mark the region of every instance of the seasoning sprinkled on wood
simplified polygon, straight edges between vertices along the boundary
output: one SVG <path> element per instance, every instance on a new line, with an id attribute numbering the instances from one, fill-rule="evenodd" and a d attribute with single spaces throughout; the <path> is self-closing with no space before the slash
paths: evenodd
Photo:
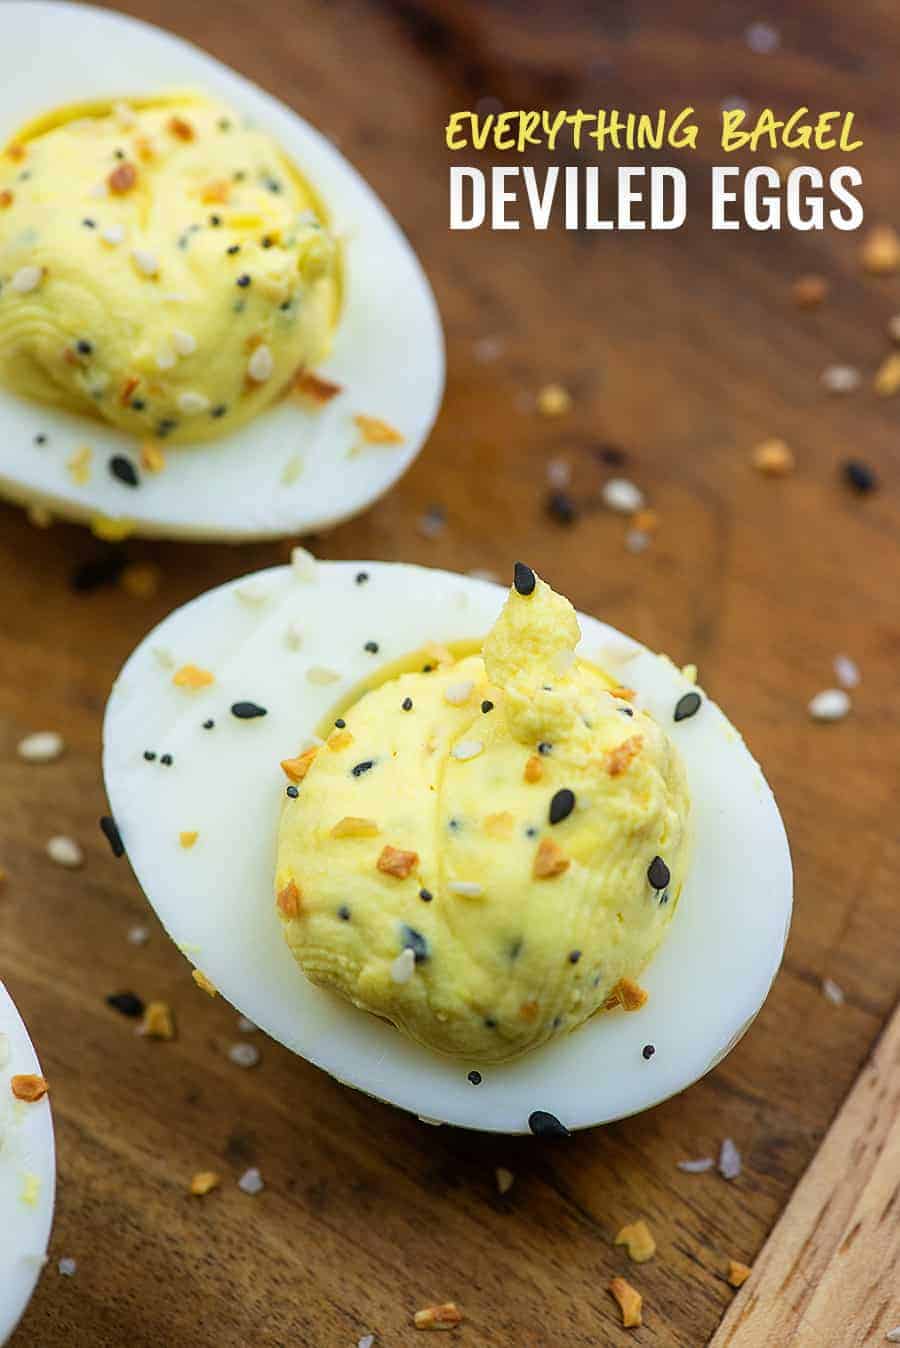
<path id="1" fill-rule="evenodd" d="M 656 1251 L 656 1242 L 646 1222 L 642 1218 L 621 1228 L 614 1240 L 614 1246 L 622 1245 L 626 1246 L 629 1258 L 634 1262 L 639 1263 L 646 1262 L 652 1258 Z"/>
<path id="2" fill-rule="evenodd" d="M 741 1287 L 747 1280 L 750 1276 L 752 1269 L 747 1265 L 739 1261 L 730 1258 L 728 1264 L 727 1280 L 730 1285 L 735 1288 Z"/>
<path id="3" fill-rule="evenodd" d="M 143 1000 L 134 993 L 128 991 L 107 995 L 106 1004 L 124 1016 L 137 1019 L 143 1016 L 145 1008 Z"/>
<path id="4" fill-rule="evenodd" d="M 219 1187 L 221 1182 L 220 1177 L 217 1173 L 210 1171 L 200 1171 L 193 1175 L 190 1182 L 189 1191 L 192 1196 L 202 1197 Z"/>
<path id="5" fill-rule="evenodd" d="M 793 453 L 784 440 L 774 438 L 761 441 L 752 451 L 751 460 L 754 468 L 765 476 L 780 477 L 790 474 L 794 470 L 795 460 Z"/>
<path id="6" fill-rule="evenodd" d="M 442 1304 L 428 1307 L 415 1312 L 413 1319 L 416 1328 L 422 1330 L 451 1330 L 462 1322 L 463 1316 L 454 1302 L 448 1302 Z"/>
<path id="7" fill-rule="evenodd" d="M 614 1277 L 609 1284 L 609 1291 L 620 1307 L 623 1327 L 627 1328 L 638 1327 L 642 1325 L 642 1295 L 622 1277 Z"/>
<path id="8" fill-rule="evenodd" d="M 148 1038 L 164 1041 L 171 1041 L 175 1036 L 175 1029 L 172 1011 L 168 1004 L 162 1001 L 153 1001 L 147 1005 L 140 1030 L 141 1035 Z"/>

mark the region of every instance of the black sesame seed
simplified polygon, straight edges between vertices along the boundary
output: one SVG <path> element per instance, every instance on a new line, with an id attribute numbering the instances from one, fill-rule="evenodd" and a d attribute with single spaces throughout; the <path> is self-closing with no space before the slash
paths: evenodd
<path id="1" fill-rule="evenodd" d="M 124 455 L 115 455 L 110 458 L 108 465 L 110 473 L 125 485 L 134 488 L 138 487 L 140 482 L 138 473 L 132 461 Z"/>
<path id="2" fill-rule="evenodd" d="M 574 965 L 578 963 L 581 957 L 582 952 L 576 949 L 571 951 L 568 956 L 569 962 Z"/>
<path id="3" fill-rule="evenodd" d="M 549 811 L 549 821 L 551 825 L 555 825 L 569 816 L 575 807 L 575 795 L 569 788 L 562 788 L 555 793 L 551 800 Z"/>
<path id="4" fill-rule="evenodd" d="M 211 227 L 220 227 L 222 223 L 222 218 L 217 214 L 212 214 L 209 218 L 209 223 Z"/>
<path id="5" fill-rule="evenodd" d="M 669 869 L 661 857 L 655 856 L 649 866 L 647 873 L 648 880 L 652 888 L 658 892 L 662 891 L 669 885 L 671 877 Z"/>
<path id="6" fill-rule="evenodd" d="M 353 777 L 359 777 L 371 769 L 374 765 L 374 760 L 365 760 L 355 765 L 351 770 Z"/>
<path id="7" fill-rule="evenodd" d="M 245 288 L 251 284 L 251 278 L 248 274 L 244 273 L 237 278 L 236 283 L 238 287 Z"/>
<path id="8" fill-rule="evenodd" d="M 156 435 L 161 438 L 167 437 L 177 426 L 177 421 L 171 418 L 164 418 L 157 422 L 156 429 Z"/>
<path id="9" fill-rule="evenodd" d="M 366 642 L 364 648 L 366 652 L 373 654 L 378 653 L 379 647 L 378 643 L 372 640 Z"/>
<path id="10" fill-rule="evenodd" d="M 142 1016 L 145 1008 L 142 1000 L 136 995 L 130 992 L 123 992 L 107 996 L 106 1001 L 107 1005 L 129 1018 L 138 1018 Z"/>
<path id="11" fill-rule="evenodd" d="M 213 728 L 215 724 L 214 720 L 211 718 L 203 722 L 203 729 L 209 730 Z"/>
<path id="12" fill-rule="evenodd" d="M 173 756 L 167 753 L 160 756 L 160 763 L 165 766 L 173 766 Z"/>
<path id="13" fill-rule="evenodd" d="M 230 130 L 232 125 L 231 121 L 226 117 L 222 117 L 218 119 L 217 124 L 219 130 L 225 132 Z"/>
<path id="14" fill-rule="evenodd" d="M 485 1017 L 484 1022 L 485 1027 L 489 1029 L 497 1029 L 497 1021 L 492 1017 Z"/>
<path id="15" fill-rule="evenodd" d="M 857 460 L 847 460 L 843 466 L 843 473 L 847 483 L 860 493 L 866 493 L 875 489 L 877 485 L 877 477 L 874 471 L 864 462 Z"/>
<path id="16" fill-rule="evenodd" d="M 484 700 L 481 704 L 481 709 L 482 713 L 486 714 L 490 712 L 494 707 L 494 703 L 489 700 Z"/>
<path id="17" fill-rule="evenodd" d="M 274 241 L 270 235 L 264 235 L 261 240 L 261 246 L 265 249 L 270 249 L 273 245 Z"/>
<path id="18" fill-rule="evenodd" d="M 131 409 L 139 412 L 146 409 L 146 402 L 142 399 L 134 399 L 131 403 Z"/>
<path id="19" fill-rule="evenodd" d="M 356 574 L 355 581 L 356 585 L 362 585 L 368 582 L 369 578 L 369 573 L 365 571 L 361 571 Z"/>
<path id="20" fill-rule="evenodd" d="M 229 246 L 226 250 L 227 255 L 234 256 L 240 252 L 240 244 L 234 244 Z"/>
<path id="21" fill-rule="evenodd" d="M 413 707 L 413 701 L 410 697 L 406 697 L 401 704 L 402 710 L 406 711 L 410 711 Z"/>
<path id="22" fill-rule="evenodd" d="M 84 218 L 82 221 L 82 225 L 87 228 L 93 229 L 96 228 L 96 221 L 91 218 Z"/>
<path id="23" fill-rule="evenodd" d="M 420 899 L 425 902 L 431 902 L 433 898 L 432 892 L 422 887 L 419 892 Z"/>
<path id="24" fill-rule="evenodd" d="M 516 562 L 514 569 L 514 587 L 521 596 L 527 596 L 534 592 L 536 584 L 535 574 L 531 568 L 520 562 Z"/>
<path id="25" fill-rule="evenodd" d="M 601 444 L 595 448 L 594 452 L 599 459 L 603 462 L 610 465 L 619 466 L 625 463 L 627 456 L 626 452 L 620 447 L 610 444 Z"/>
<path id="26" fill-rule="evenodd" d="M 73 589 L 79 592 L 91 592 L 105 585 L 114 583 L 121 572 L 126 560 L 124 552 L 120 549 L 111 549 L 80 565 L 72 573 L 71 582 Z"/>
<path id="27" fill-rule="evenodd" d="M 633 709 L 629 707 L 619 707 L 618 710 L 624 715 L 628 717 L 633 717 L 634 713 Z"/>
<path id="28" fill-rule="evenodd" d="M 472 1085 L 477 1086 L 481 1084 L 483 1079 L 481 1073 L 476 1070 L 472 1070 L 467 1075 L 467 1079 Z"/>
<path id="29" fill-rule="evenodd" d="M 414 928 L 404 924 L 402 931 L 402 948 L 413 950 L 415 963 L 419 964 L 427 960 L 429 952 L 427 939 Z"/>
<path id="30" fill-rule="evenodd" d="M 289 310 L 292 306 L 293 301 L 289 299 L 282 302 L 279 306 L 280 311 L 285 312 Z"/>
<path id="31" fill-rule="evenodd" d="M 232 704 L 231 711 L 234 716 L 239 719 L 252 719 L 265 716 L 267 713 L 267 709 L 251 701 L 239 701 Z"/>
<path id="32" fill-rule="evenodd" d="M 148 750 L 144 750 L 143 756 L 146 761 L 151 762 L 155 761 L 157 756 L 156 752 Z"/>
<path id="33" fill-rule="evenodd" d="M 40 433 L 34 436 L 34 443 L 37 445 L 45 445 L 47 442 L 47 437 L 45 433 Z"/>
<path id="34" fill-rule="evenodd" d="M 92 354 L 93 350 L 92 343 L 84 339 L 79 339 L 76 343 L 76 349 L 79 354 L 86 356 Z"/>
<path id="35" fill-rule="evenodd" d="M 448 822 L 448 826 L 451 831 L 458 832 L 461 828 L 461 821 L 457 818 L 453 817 Z"/>
<path id="36" fill-rule="evenodd" d="M 559 523 L 567 526 L 572 524 L 578 519 L 578 510 L 572 497 L 565 491 L 558 490 L 550 493 L 547 498 L 545 506 L 548 515 Z"/>
<path id="37" fill-rule="evenodd" d="M 344 729 L 346 726 L 346 722 L 344 718 L 339 718 L 335 720 L 334 724 L 337 729 Z"/>
<path id="38" fill-rule="evenodd" d="M 542 1110 L 538 1110 L 531 1113 L 528 1120 L 529 1128 L 534 1136 L 548 1138 L 567 1138 L 571 1136 L 569 1131 L 556 1116 L 551 1113 Z"/>
<path id="39" fill-rule="evenodd" d="M 102 816 L 99 821 L 100 828 L 109 843 L 113 856 L 117 858 L 123 856 L 125 849 L 119 831 L 114 819 L 110 816 Z"/>
<path id="40" fill-rule="evenodd" d="M 216 419 L 219 419 L 226 414 L 227 408 L 225 404 L 218 404 L 211 408 L 211 416 Z"/>
<path id="41" fill-rule="evenodd" d="M 539 754 L 546 756 L 552 752 L 552 743 L 548 742 L 540 742 L 537 746 Z"/>
<path id="42" fill-rule="evenodd" d="M 345 904 L 338 907 L 338 917 L 343 921 L 349 921 L 351 916 L 351 909 Z"/>
<path id="43" fill-rule="evenodd" d="M 240 182 L 245 180 L 247 175 L 245 170 L 236 170 L 233 175 L 233 180 Z"/>
<path id="44" fill-rule="evenodd" d="M 114 152 L 114 157 L 118 160 L 123 160 L 125 157 L 125 152 L 121 148 L 117 148 Z"/>
<path id="45" fill-rule="evenodd" d="M 515 961 L 519 956 L 522 950 L 523 942 L 521 938 L 519 938 L 512 942 L 508 952 L 510 960 Z"/>
<path id="46" fill-rule="evenodd" d="M 528 826 L 525 830 L 525 836 L 531 839 L 537 836 L 538 832 L 537 828 L 533 826 Z"/>
<path id="47" fill-rule="evenodd" d="M 299 797 L 299 792 L 298 788 L 294 785 L 289 785 L 286 789 L 287 796 L 293 799 Z"/>
<path id="48" fill-rule="evenodd" d="M 700 708 L 702 699 L 697 692 L 692 691 L 685 694 L 678 700 L 674 712 L 674 720 L 677 722 L 687 719 L 695 715 Z"/>
<path id="49" fill-rule="evenodd" d="M 656 1050 L 654 1044 L 645 1044 L 642 1050 L 642 1056 L 644 1060 L 648 1060 L 654 1056 Z"/>

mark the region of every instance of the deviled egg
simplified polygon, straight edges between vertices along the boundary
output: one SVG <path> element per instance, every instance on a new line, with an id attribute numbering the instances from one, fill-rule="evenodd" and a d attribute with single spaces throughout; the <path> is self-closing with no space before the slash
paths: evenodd
<path id="1" fill-rule="evenodd" d="M 82 520 L 110 539 L 132 533 L 241 540 L 314 529 L 353 514 L 390 486 L 424 442 L 439 405 L 443 380 L 442 338 L 431 292 L 414 256 L 388 213 L 331 144 L 285 107 L 187 44 L 134 20 L 83 6 L 12 1 L 3 9 L 12 75 L 0 98 L 0 423 L 6 447 L 0 463 L 0 493 L 38 510 Z M 91 62 L 71 63 L 74 46 L 92 51 Z M 132 92 L 120 85 L 126 68 Z"/>
<path id="2" fill-rule="evenodd" d="M 432 1120 L 517 1133 L 553 1120 L 568 1129 L 605 1122 L 654 1104 L 690 1084 L 728 1052 L 758 1012 L 780 962 L 791 912 L 791 867 L 783 827 L 768 785 L 737 732 L 687 672 L 571 606 L 524 565 L 508 592 L 490 582 L 417 567 L 382 563 L 318 563 L 298 549 L 291 564 L 222 586 L 173 613 L 134 651 L 113 688 L 104 726 L 104 771 L 114 823 L 106 823 L 167 929 L 201 975 L 260 1027 L 341 1080 Z"/>
<path id="3" fill-rule="evenodd" d="M 5 1343 L 20 1319 L 44 1264 L 53 1214 L 55 1183 L 54 1138 L 45 1081 L 27 1031 L 4 985 L 0 981 L 0 1343 Z"/>

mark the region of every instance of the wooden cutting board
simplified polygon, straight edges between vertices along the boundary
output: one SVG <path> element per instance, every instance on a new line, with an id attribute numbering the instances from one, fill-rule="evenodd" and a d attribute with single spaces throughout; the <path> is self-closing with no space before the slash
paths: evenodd
<path id="1" fill-rule="evenodd" d="M 227 1056 L 241 1035 L 233 1009 L 202 994 L 96 826 L 105 806 L 99 770 L 100 720 L 109 685 L 133 645 L 170 610 L 208 587 L 283 558 L 283 549 L 127 542 L 127 558 L 159 567 L 159 591 L 143 602 L 113 584 L 76 592 L 72 573 L 107 550 L 81 529 L 32 529 L 21 512 L 0 506 L 0 910 L 0 970 L 31 1029 L 51 1082 L 61 1182 L 51 1259 L 13 1348 L 353 1348 L 370 1331 L 381 1348 L 422 1344 L 411 1319 L 418 1306 L 454 1298 L 466 1320 L 446 1341 L 467 1348 L 697 1348 L 713 1336 L 734 1296 L 725 1279 L 729 1257 L 754 1263 L 860 1071 L 900 992 L 898 740 L 900 402 L 873 396 L 870 378 L 888 350 L 887 322 L 900 308 L 900 278 L 862 275 L 856 237 L 836 233 L 712 234 L 707 223 L 710 139 L 685 159 L 691 212 L 685 229 L 669 234 L 449 233 L 443 128 L 450 110 L 474 106 L 676 108 L 690 102 L 714 129 L 722 100 L 738 96 L 757 106 L 857 109 L 869 219 L 900 222 L 896 143 L 900 14 L 888 3 L 809 0 L 766 6 L 540 0 L 519 6 L 496 0 L 129 0 L 125 7 L 205 46 L 332 134 L 398 216 L 432 277 L 447 331 L 449 375 L 445 406 L 425 453 L 393 492 L 364 516 L 308 543 L 325 558 L 391 558 L 507 576 L 515 556 L 531 562 L 577 605 L 699 670 L 764 765 L 784 813 L 797 869 L 797 902 L 786 962 L 764 1010 L 738 1048 L 701 1084 L 649 1113 L 553 1146 L 429 1127 L 348 1090 L 259 1036 L 260 1065 L 241 1071 Z M 627 522 L 598 506 L 600 487 L 613 470 L 639 484 L 660 521 L 645 552 L 626 550 Z M 850 718 L 826 727 L 808 719 L 807 700 L 833 681 L 832 660 L 845 651 L 863 670 Z M 104 1001 L 123 989 L 173 1005 L 179 1038 L 151 1045 Z M 826 1213 L 816 1260 L 840 1246 L 863 1189 L 858 1158 Z M 867 1217 L 841 1261 L 878 1279 L 882 1301 L 899 1290 Z M 792 477 L 765 480 L 749 466 L 752 446 L 773 435 L 789 441 L 798 462 Z M 17 760 L 17 740 L 34 729 L 59 729 L 68 747 L 59 763 L 36 769 Z M 619 1227 L 644 1216 L 659 1243 L 655 1260 L 635 1267 L 612 1241 Z M 743 1153 L 739 1178 L 681 1173 L 678 1160 L 715 1154 L 729 1136 Z M 644 1293 L 644 1328 L 624 1331 L 606 1287 L 622 1274 Z M 857 365 L 864 383 L 853 397 L 828 397 L 818 378 L 833 361 Z M 80 872 L 54 868 L 43 851 L 51 833 L 72 834 L 87 854 Z M 850 454 L 876 466 L 882 489 L 864 498 L 846 488 L 839 467 Z M 789 292 L 803 272 L 825 274 L 831 291 L 819 310 L 798 310 Z M 550 465 L 568 464 L 574 523 L 547 511 Z M 553 419 L 536 412 L 536 393 L 551 380 L 570 390 L 572 410 Z M 769 13 L 781 34 L 777 52 L 751 52 L 744 28 Z M 223 1186 L 201 1201 L 186 1194 L 192 1173 L 217 1169 Z M 253 1199 L 236 1188 L 246 1167 L 259 1166 L 267 1188 Z M 770 1281 L 766 1255 L 739 1306 Z M 431 505 L 447 512 L 443 531 L 421 529 Z M 844 988 L 843 1006 L 822 997 L 825 976 Z M 517 1177 L 507 1196 L 496 1191 L 498 1165 Z M 900 1313 L 878 1300 L 878 1332 Z M 61 1256 L 78 1261 L 73 1279 L 57 1275 Z M 602 457 L 611 446 L 626 456 L 615 470 Z M 148 927 L 146 945 L 128 942 L 134 925 Z"/>

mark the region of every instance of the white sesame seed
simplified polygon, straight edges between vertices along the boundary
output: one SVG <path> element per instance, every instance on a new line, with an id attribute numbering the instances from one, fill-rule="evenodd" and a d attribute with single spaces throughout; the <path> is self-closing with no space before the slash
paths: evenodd
<path id="1" fill-rule="evenodd" d="M 254 1044 L 238 1042 L 230 1046 L 228 1050 L 228 1056 L 231 1062 L 242 1068 L 252 1068 L 260 1062 L 260 1051 Z"/>
<path id="2" fill-rule="evenodd" d="M 459 741 L 453 748 L 451 753 L 454 758 L 459 760 L 466 761 L 477 757 L 483 750 L 483 742 L 475 739 Z"/>
<path id="3" fill-rule="evenodd" d="M 718 1163 L 718 1168 L 721 1175 L 727 1180 L 735 1179 L 741 1174 L 742 1166 L 740 1153 L 731 1138 L 725 1138 L 721 1145 Z"/>
<path id="4" fill-rule="evenodd" d="M 316 577 L 317 571 L 316 559 L 310 551 L 298 546 L 291 549 L 290 562 L 294 577 L 299 580 L 310 581 Z"/>
<path id="5" fill-rule="evenodd" d="M 16 293 L 23 294 L 31 292 L 39 286 L 43 278 L 43 268 L 36 266 L 24 266 L 16 271 L 10 281 L 10 289 Z"/>
<path id="6" fill-rule="evenodd" d="M 250 1167 L 242 1174 L 237 1183 L 240 1190 L 249 1195 L 254 1196 L 262 1192 L 265 1186 L 259 1169 L 255 1167 Z"/>
<path id="7" fill-rule="evenodd" d="M 49 839 L 46 845 L 47 856 L 55 863 L 66 868 L 78 868 L 83 864 L 84 858 L 82 849 L 74 839 L 60 834 Z"/>
<path id="8" fill-rule="evenodd" d="M 502 1195 L 506 1194 L 511 1188 L 515 1179 L 514 1173 L 504 1167 L 498 1167 L 495 1171 L 495 1176 L 498 1192 Z"/>
<path id="9" fill-rule="evenodd" d="M 5 1068 L 9 1061 L 10 1053 L 9 1037 L 6 1033 L 0 1032 L 0 1068 Z"/>
<path id="10" fill-rule="evenodd" d="M 174 668 L 175 662 L 174 656 L 168 648 L 156 646 L 151 649 L 157 662 L 162 668 L 167 669 Z"/>
<path id="11" fill-rule="evenodd" d="M 174 352 L 169 348 L 163 347 L 158 350 L 155 355 L 155 363 L 160 370 L 166 370 L 174 367 L 177 359 Z"/>
<path id="12" fill-rule="evenodd" d="M 850 710 L 851 702 L 848 694 L 843 688 L 825 689 L 814 696 L 808 704 L 809 713 L 813 719 L 823 721 L 835 721 L 844 718 Z"/>
<path id="13" fill-rule="evenodd" d="M 293 623 L 288 625 L 284 638 L 286 646 L 291 650 L 297 651 L 301 648 L 303 640 L 303 633 L 299 626 Z"/>
<path id="14" fill-rule="evenodd" d="M 142 249 L 134 249 L 132 252 L 132 258 L 138 270 L 143 274 L 149 277 L 157 275 L 159 270 L 159 264 L 157 256 L 148 250 Z"/>
<path id="15" fill-rule="evenodd" d="M 484 887 L 480 884 L 475 882 L 459 881 L 450 881 L 448 887 L 451 892 L 463 897 L 477 898 L 483 896 L 484 892 Z"/>
<path id="16" fill-rule="evenodd" d="M 172 331 L 171 338 L 172 346 L 177 355 L 184 357 L 191 355 L 196 351 L 197 343 L 193 335 L 183 330 L 176 329 Z"/>
<path id="17" fill-rule="evenodd" d="M 100 232 L 100 236 L 103 241 L 111 246 L 117 246 L 123 242 L 125 238 L 125 228 L 120 224 L 114 224 L 103 228 Z"/>
<path id="18" fill-rule="evenodd" d="M 306 672 L 307 681 L 315 685 L 323 686 L 329 684 L 339 681 L 341 677 L 339 673 L 326 667 L 318 666 L 311 666 Z"/>
<path id="19" fill-rule="evenodd" d="M 415 970 L 415 958 L 414 951 L 410 948 L 405 948 L 392 963 L 390 973 L 392 981 L 398 984 L 405 984 L 411 979 Z"/>
<path id="20" fill-rule="evenodd" d="M 286 462 L 283 468 L 281 476 L 281 481 L 283 485 L 291 485 L 299 478 L 303 470 L 304 462 L 302 456 L 298 454 L 293 454 Z"/>
<path id="21" fill-rule="evenodd" d="M 249 606 L 257 607 L 267 602 L 270 596 L 269 592 L 262 584 L 249 582 L 234 588 L 234 594 L 241 602 Z"/>
<path id="22" fill-rule="evenodd" d="M 210 405 L 210 400 L 204 395 L 197 392 L 188 390 L 178 395 L 178 406 L 180 411 L 186 415 L 196 415 L 208 410 Z"/>
<path id="23" fill-rule="evenodd" d="M 845 1000 L 845 995 L 843 989 L 835 981 L 827 977 L 822 980 L 822 993 L 828 1001 L 834 1005 L 842 1005 Z"/>
<path id="24" fill-rule="evenodd" d="M 633 514 L 644 505 L 644 493 L 631 481 L 621 478 L 611 478 L 604 485 L 602 492 L 602 498 L 607 507 L 620 513 Z"/>
<path id="25" fill-rule="evenodd" d="M 62 1257 L 58 1262 L 58 1271 L 61 1276 L 70 1277 L 75 1275 L 77 1268 L 77 1263 L 73 1258 L 67 1257 Z"/>
<path id="26" fill-rule="evenodd" d="M 32 733 L 21 740 L 18 745 L 17 751 L 20 758 L 27 762 L 43 764 L 55 760 L 63 753 L 64 743 L 62 736 L 55 732 L 46 731 Z"/>
<path id="27" fill-rule="evenodd" d="M 375 1338 L 374 1334 L 367 1334 L 358 1340 L 357 1348 L 372 1348 L 375 1342 Z"/>
<path id="28" fill-rule="evenodd" d="M 839 685 L 845 689 L 852 689 L 859 685 L 861 678 L 859 669 L 855 662 L 850 657 L 840 654 L 834 658 L 833 666 Z"/>
<path id="29" fill-rule="evenodd" d="M 842 364 L 833 364 L 824 368 L 820 376 L 820 382 L 827 392 L 838 396 L 851 394 L 860 387 L 862 380 L 861 372 L 853 366 Z"/>
<path id="30" fill-rule="evenodd" d="M 246 1017 L 242 1015 L 238 1019 L 238 1028 L 241 1033 L 249 1034 L 257 1031 L 257 1025 Z"/>
<path id="31" fill-rule="evenodd" d="M 749 48 L 756 54 L 769 54 L 778 48 L 780 41 L 780 35 L 777 29 L 765 22 L 758 21 L 750 24 L 745 31 L 745 39 Z"/>
<path id="32" fill-rule="evenodd" d="M 130 928 L 127 936 L 129 943 L 136 946 L 140 946 L 146 944 L 149 939 L 150 934 L 147 927 L 140 925 L 135 925 Z"/>
<path id="33" fill-rule="evenodd" d="M 255 382 L 262 383 L 270 378 L 274 369 L 274 362 L 271 350 L 266 344 L 262 344 L 253 351 L 250 357 L 247 368 L 248 377 Z"/>
<path id="34" fill-rule="evenodd" d="M 451 684 L 446 686 L 443 693 L 444 701 L 453 706 L 460 706 L 465 704 L 470 698 L 474 688 L 474 681 L 463 681 L 458 683 Z"/>
<path id="35" fill-rule="evenodd" d="M 682 1160 L 677 1162 L 678 1169 L 686 1173 L 703 1173 L 710 1170 L 714 1167 L 716 1161 L 711 1157 L 704 1157 L 702 1158 Z"/>

